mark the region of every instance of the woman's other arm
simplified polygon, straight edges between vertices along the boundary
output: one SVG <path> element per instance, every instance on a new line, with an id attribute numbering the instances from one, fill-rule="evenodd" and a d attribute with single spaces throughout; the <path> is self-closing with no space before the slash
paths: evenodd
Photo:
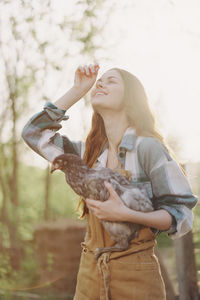
<path id="1" fill-rule="evenodd" d="M 172 224 L 172 219 L 173 221 L 171 214 L 169 214 L 167 210 L 161 209 L 147 213 L 128 209 L 124 219 L 126 219 L 126 221 L 140 224 L 158 229 L 161 231 L 165 231 L 169 230 Z"/>
<path id="2" fill-rule="evenodd" d="M 198 201 L 198 197 L 192 193 L 192 189 L 186 175 L 182 171 L 178 164 L 170 155 L 168 151 L 161 142 L 152 137 L 147 137 L 138 145 L 138 158 L 147 176 L 150 178 L 154 197 L 153 198 L 153 203 L 156 213 L 163 209 L 170 214 L 172 218 L 171 226 L 167 229 L 162 229 L 159 231 L 164 231 L 173 239 L 178 238 L 190 231 L 192 228 L 193 220 L 194 216 L 192 210 Z M 148 216 L 152 216 L 150 212 Z"/>
<path id="3" fill-rule="evenodd" d="M 156 228 L 163 231 L 168 230 L 171 225 L 172 221 L 172 217 L 166 210 L 162 209 L 150 212 L 143 212 L 134 210 L 129 208 L 125 206 L 123 202 L 115 191 L 111 184 L 107 183 L 105 185 L 108 190 L 110 195 L 107 201 L 103 202 L 87 198 L 86 201 L 92 211 L 98 218 L 102 220 L 113 221 L 119 221 L 117 222 L 126 221 L 136 223 L 151 227 Z"/>

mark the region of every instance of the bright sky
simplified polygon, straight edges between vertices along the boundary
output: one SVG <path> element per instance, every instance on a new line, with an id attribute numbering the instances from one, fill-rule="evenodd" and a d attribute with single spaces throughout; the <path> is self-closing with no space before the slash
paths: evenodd
<path id="1" fill-rule="evenodd" d="M 172 135 L 176 137 L 181 146 L 181 151 L 178 157 L 183 161 L 199 161 L 200 147 L 200 86 L 199 82 L 200 74 L 200 2 L 196 0 L 148 0 L 132 1 L 128 0 L 122 2 L 118 1 L 103 34 L 99 40 L 105 49 L 98 51 L 97 57 L 100 67 L 98 78 L 106 71 L 114 66 L 126 69 L 140 79 L 147 93 L 150 104 L 158 115 L 162 133 L 166 135 Z M 68 110 L 69 120 L 62 123 L 63 127 L 59 132 L 74 140 L 84 139 L 90 128 L 92 110 L 84 107 L 83 99 Z M 79 64 L 88 64 L 93 62 L 84 61 L 79 56 L 71 58 L 66 74 L 59 74 L 66 77 L 66 83 L 61 86 L 53 97 L 52 103 L 65 93 L 67 89 L 71 87 L 74 77 L 68 75 L 73 73 Z M 65 11 L 74 10 L 72 1 L 53 1 L 58 16 Z M 44 159 L 32 153 L 33 163 L 44 164 Z M 51 95 L 51 88 L 58 79 L 52 76 L 52 81 L 46 87 Z M 41 103 L 35 112 L 42 108 Z"/>

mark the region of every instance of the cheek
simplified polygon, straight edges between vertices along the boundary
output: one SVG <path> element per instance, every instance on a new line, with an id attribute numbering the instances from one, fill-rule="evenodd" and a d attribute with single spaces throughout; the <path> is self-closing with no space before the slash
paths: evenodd
<path id="1" fill-rule="evenodd" d="M 111 93 L 113 102 L 114 102 L 116 107 L 122 107 L 124 105 L 123 94 L 123 90 L 119 89 L 117 89 L 112 92 L 114 93 Z"/>

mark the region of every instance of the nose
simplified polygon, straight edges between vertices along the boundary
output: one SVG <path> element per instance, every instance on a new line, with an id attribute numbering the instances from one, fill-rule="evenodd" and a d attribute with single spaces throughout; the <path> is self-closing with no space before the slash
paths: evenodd
<path id="1" fill-rule="evenodd" d="M 102 81 L 97 81 L 94 88 L 93 89 L 91 93 L 91 98 L 93 96 L 94 92 L 98 89 L 104 89 L 104 83 L 103 85 Z"/>
<path id="2" fill-rule="evenodd" d="M 98 87 L 103 87 L 103 85 L 101 81 L 98 81 L 96 85 Z"/>

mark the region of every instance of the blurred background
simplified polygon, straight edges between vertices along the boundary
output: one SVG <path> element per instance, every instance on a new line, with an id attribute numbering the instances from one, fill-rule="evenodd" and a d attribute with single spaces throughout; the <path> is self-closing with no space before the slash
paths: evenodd
<path id="1" fill-rule="evenodd" d="M 126 70 L 137 76 L 143 84 L 147 94 L 151 108 L 155 112 L 160 130 L 186 169 L 194 194 L 200 196 L 200 87 L 199 83 L 200 73 L 200 2 L 196 0 L 126 0 L 122 1 L 112 0 L 61 0 L 55 1 L 1 0 L 0 5 L 0 139 L 0 299 L 43 299 L 44 295 L 50 299 L 72 299 L 74 291 L 81 249 L 80 245 L 85 233 L 85 221 L 79 221 L 75 211 L 78 201 L 78 197 L 65 182 L 64 175 L 60 172 L 50 175 L 48 162 L 29 148 L 21 138 L 21 132 L 26 122 L 36 113 L 42 110 L 46 101 L 54 102 L 73 86 L 75 69 L 80 65 L 99 63 L 100 67 L 98 78 L 111 67 L 118 67 Z M 69 120 L 62 122 L 62 127 L 59 132 L 66 135 L 73 140 L 85 140 L 90 130 L 92 111 L 89 93 L 68 110 Z M 157 239 L 159 249 L 176 293 L 178 293 L 178 282 L 173 241 L 163 232 Z M 194 208 L 193 240 L 198 286 L 200 286 L 200 204 Z"/>

